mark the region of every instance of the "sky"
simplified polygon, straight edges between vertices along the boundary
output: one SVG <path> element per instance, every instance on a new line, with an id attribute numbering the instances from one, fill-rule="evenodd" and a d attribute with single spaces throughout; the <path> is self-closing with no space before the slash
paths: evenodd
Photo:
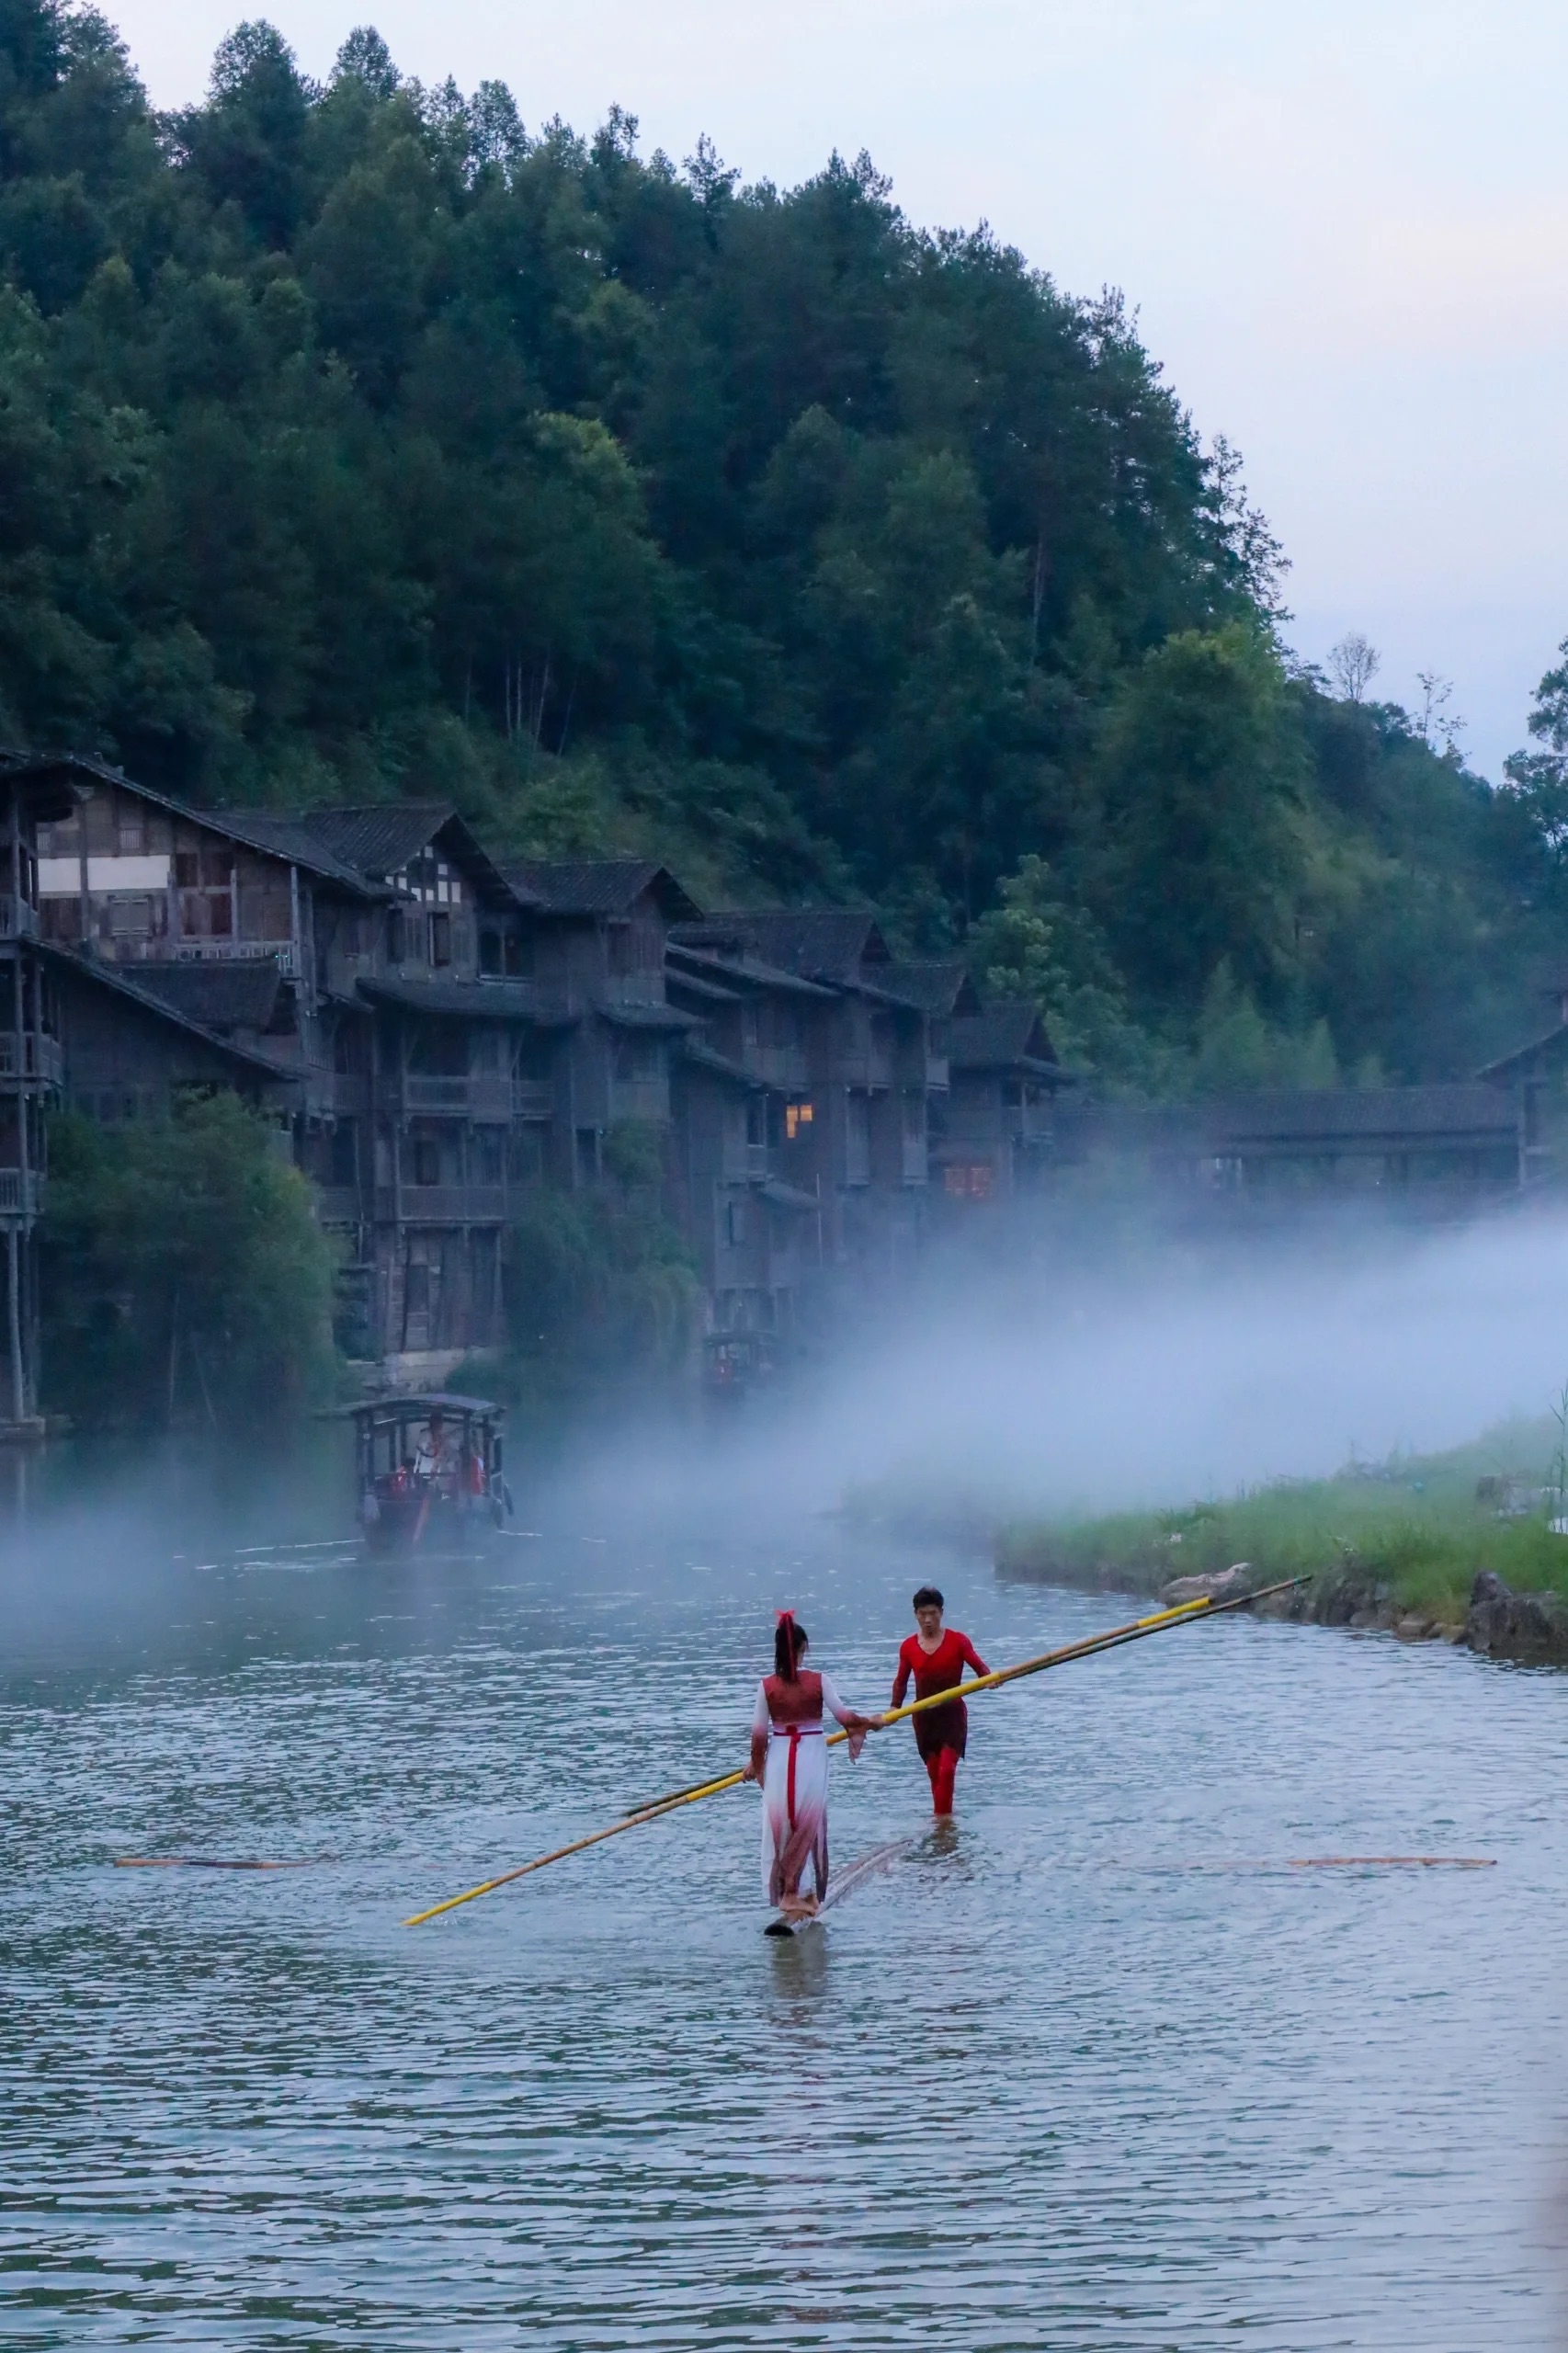
<path id="1" fill-rule="evenodd" d="M 1489 776 L 1524 739 L 1532 688 L 1568 631 L 1562 546 L 1562 385 L 1568 348 L 1568 193 L 1560 114 L 1568 75 L 1568 10 L 1531 0 L 469 0 L 457 11 L 422 0 L 377 0 L 371 15 L 403 72 L 426 82 L 506 80 L 530 130 L 557 114 L 586 132 L 617 103 L 640 119 L 643 144 L 684 160 L 704 131 L 746 177 L 794 183 L 838 151 L 868 149 L 915 223 L 991 228 L 1074 293 L 1119 286 L 1199 432 L 1240 447 L 1249 487 L 1290 555 L 1288 639 L 1310 661 L 1358 631 L 1381 653 L 1373 695 L 1415 706 L 1422 670 L 1451 680 L 1467 756 Z M 105 0 L 156 104 L 172 107 L 201 95 L 214 45 L 241 12 L 218 0 Z M 273 16 L 309 73 L 325 76 L 340 41 L 369 6 L 278 0 Z"/>

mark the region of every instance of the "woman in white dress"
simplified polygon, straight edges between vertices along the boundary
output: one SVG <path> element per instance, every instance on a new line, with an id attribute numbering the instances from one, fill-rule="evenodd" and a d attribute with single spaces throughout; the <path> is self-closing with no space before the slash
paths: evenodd
<path id="1" fill-rule="evenodd" d="M 845 1706 L 830 1677 L 801 1668 L 808 1636 L 789 1610 L 779 1613 L 775 1643 L 775 1672 L 760 1682 L 751 1729 L 751 1755 L 744 1777 L 763 1784 L 762 1875 L 768 1900 L 788 1916 L 810 1915 L 825 1896 L 828 1881 L 827 1803 L 828 1761 L 825 1751 L 824 1715 L 831 1714 L 849 1733 L 850 1756 L 858 1757 L 867 1732 L 879 1727 L 880 1717 L 863 1715 Z M 808 1861 L 812 1867 L 813 1893 L 802 1895 L 801 1881 Z"/>

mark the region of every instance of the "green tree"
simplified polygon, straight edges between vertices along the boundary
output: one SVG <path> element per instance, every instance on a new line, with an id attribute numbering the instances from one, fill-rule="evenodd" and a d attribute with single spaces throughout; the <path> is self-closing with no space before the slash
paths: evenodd
<path id="1" fill-rule="evenodd" d="M 48 1312 L 42 1342 L 46 1404 L 92 1427 L 196 1421 L 234 1435 L 284 1427 L 330 1387 L 334 1256 L 314 1218 L 308 1184 L 278 1151 L 278 1134 L 229 1093 L 188 1100 L 173 1118 L 105 1131 L 74 1113 L 61 1116 L 51 1129 L 50 1188 L 40 1235 Z"/>
<path id="2" fill-rule="evenodd" d="M 1303 746 L 1290 722 L 1283 673 L 1271 647 L 1257 631 L 1239 621 L 1210 632 L 1180 631 L 1152 651 L 1119 691 L 1109 716 L 1102 755 L 1106 840 L 1100 897 L 1118 955 L 1136 985 L 1152 999 L 1196 1008 L 1210 973 L 1225 959 L 1246 987 L 1267 987 L 1281 976 L 1299 880 L 1300 852 L 1293 819 L 1305 780 Z"/>

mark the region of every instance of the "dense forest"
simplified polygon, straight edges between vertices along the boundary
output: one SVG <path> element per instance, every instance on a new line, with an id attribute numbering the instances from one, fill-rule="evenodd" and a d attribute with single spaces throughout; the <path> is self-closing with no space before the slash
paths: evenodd
<path id="1" fill-rule="evenodd" d="M 244 23 L 219 49 L 204 104 L 160 117 L 103 18 L 51 0 L 0 0 L 0 731 L 13 742 L 85 746 L 193 800 L 303 802 L 442 793 L 509 848 L 649 848 L 708 899 L 869 898 L 903 949 L 965 954 L 983 983 L 1036 995 L 1067 1053 L 1136 1088 L 1460 1074 L 1526 1025 L 1557 926 L 1560 786 L 1528 759 L 1494 792 L 1431 726 L 1367 697 L 1366 665 L 1332 686 L 1286 653 L 1279 554 L 1224 443 L 1205 447 L 1118 298 L 1074 299 L 989 233 L 917 230 L 864 155 L 790 190 L 744 182 L 706 140 L 684 164 L 640 153 L 636 120 L 619 110 L 590 139 L 555 120 L 527 129 L 506 86 L 428 89 L 403 79 L 373 30 L 355 32 L 319 87 L 268 24 Z"/>

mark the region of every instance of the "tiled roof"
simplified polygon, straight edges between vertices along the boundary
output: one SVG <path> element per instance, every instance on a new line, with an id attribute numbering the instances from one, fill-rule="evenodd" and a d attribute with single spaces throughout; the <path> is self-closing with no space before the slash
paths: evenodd
<path id="1" fill-rule="evenodd" d="M 276 1011 L 281 976 L 277 958 L 269 956 L 230 961 L 144 961 L 134 966 L 132 976 L 135 985 L 178 1013 L 214 1031 L 228 1032 L 237 1029 L 265 1031 Z"/>
<path id="2" fill-rule="evenodd" d="M 667 917 L 673 920 L 695 919 L 701 912 L 669 870 L 655 861 L 639 858 L 525 860 L 509 863 L 503 870 L 507 881 L 555 914 L 578 916 L 627 915 L 642 893 L 653 889 Z"/>
<path id="3" fill-rule="evenodd" d="M 535 983 L 512 981 L 428 981 L 360 978 L 357 985 L 362 998 L 417 1012 L 470 1018 L 525 1021 L 538 1027 L 561 1029 L 574 1026 L 575 1017 Z"/>
<path id="4" fill-rule="evenodd" d="M 1343 1089 L 1267 1092 L 1193 1106 L 1186 1120 L 1216 1145 L 1291 1142 L 1329 1143 L 1337 1138 L 1406 1140 L 1515 1136 L 1519 1114 L 1509 1092 L 1483 1084 L 1459 1083 L 1365 1090 Z"/>
<path id="5" fill-rule="evenodd" d="M 426 849 L 437 844 L 498 900 L 517 896 L 465 821 L 444 802 L 393 801 L 287 813 L 225 812 L 224 816 L 241 824 L 260 824 L 274 835 L 280 846 L 294 838 L 308 844 L 318 857 L 324 854 L 356 876 L 378 884 L 386 884 Z"/>
<path id="6" fill-rule="evenodd" d="M 939 1019 L 960 1013 L 972 1016 L 980 1011 L 980 1001 L 966 966 L 960 961 L 926 961 L 892 962 L 879 971 L 878 985 L 890 995 Z"/>
<path id="7" fill-rule="evenodd" d="M 955 1067 L 997 1070 L 1026 1063 L 1055 1070 L 1056 1054 L 1035 1006 L 1026 1001 L 1006 1000 L 994 1004 L 980 1014 L 954 1017 L 949 1030 L 949 1060 Z"/>
<path id="8" fill-rule="evenodd" d="M 666 944 L 666 956 L 676 966 L 694 969 L 722 983 L 746 982 L 758 988 L 781 990 L 799 997 L 831 999 L 834 992 L 744 952 L 739 940 L 730 942 L 733 950 L 698 947 L 675 935 L 677 930 L 683 935 L 695 926 L 682 926 L 674 928 Z"/>
<path id="9" fill-rule="evenodd" d="M 890 957 L 871 910 L 824 908 L 725 912 L 677 926 L 680 944 L 722 951 L 728 942 L 795 976 L 849 986 L 865 976 L 884 986 Z"/>
<path id="10" fill-rule="evenodd" d="M 298 1074 L 276 1063 L 269 1057 L 219 1035 L 141 984 L 140 967 L 129 968 L 87 957 L 75 950 L 40 941 L 36 951 L 59 970 L 131 1001 L 154 1018 L 169 1023 L 201 1040 L 216 1053 L 244 1065 L 248 1070 L 282 1084 L 297 1077 Z"/>

